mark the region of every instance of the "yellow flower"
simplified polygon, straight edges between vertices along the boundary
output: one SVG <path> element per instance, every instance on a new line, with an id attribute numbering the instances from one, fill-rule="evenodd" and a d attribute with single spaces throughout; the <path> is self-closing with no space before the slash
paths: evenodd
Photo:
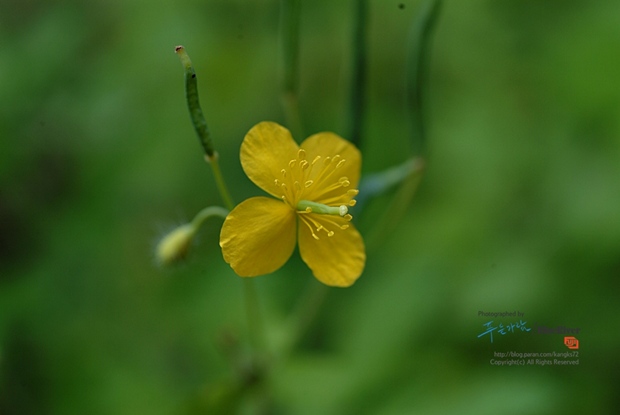
<path id="1" fill-rule="evenodd" d="M 246 200 L 233 209 L 227 217 L 221 230 L 220 243 L 225 260 L 240 277 L 251 277 L 270 273 L 278 269 L 291 257 L 298 239 L 300 255 L 318 280 L 327 285 L 344 287 L 352 285 L 364 269 L 366 256 L 362 237 L 350 222 L 351 218 L 347 207 L 354 206 L 361 166 L 361 154 L 355 146 L 333 133 L 325 132 L 312 135 L 298 147 L 287 129 L 273 122 L 260 122 L 247 133 L 241 146 L 240 158 L 244 172 L 258 186 L 276 198 L 254 197 Z"/>

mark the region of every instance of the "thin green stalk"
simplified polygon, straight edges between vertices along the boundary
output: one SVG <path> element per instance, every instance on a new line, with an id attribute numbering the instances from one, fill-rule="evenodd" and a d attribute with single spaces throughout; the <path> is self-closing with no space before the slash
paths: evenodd
<path id="1" fill-rule="evenodd" d="M 281 94 L 282 103 L 287 123 L 294 136 L 303 138 L 303 131 L 299 105 L 298 90 L 299 92 L 299 43 L 300 21 L 300 0 L 281 0 L 280 32 L 281 42 L 282 69 Z"/>
<path id="2" fill-rule="evenodd" d="M 263 339 L 262 334 L 264 329 L 260 312 L 257 292 L 256 287 L 252 278 L 243 278 L 243 286 L 246 317 L 249 329 L 250 343 L 255 351 L 260 351 L 264 349 Z"/>
<path id="3" fill-rule="evenodd" d="M 218 206 L 210 206 L 203 209 L 196 215 L 192 221 L 192 226 L 198 230 L 206 220 L 210 217 L 214 216 L 218 216 L 224 218 L 229 214 L 229 210 Z"/>
<path id="4" fill-rule="evenodd" d="M 210 164 L 218 190 L 227 208 L 231 211 L 235 206 L 220 169 L 218 154 L 215 150 L 204 115 L 200 106 L 198 94 L 196 74 L 188 54 L 183 46 L 178 46 L 174 49 L 180 59 L 185 71 L 185 84 L 187 103 L 191 120 L 204 151 L 206 161 Z M 246 310 L 246 314 L 250 335 L 250 340 L 256 352 L 263 348 L 260 340 L 263 329 L 258 304 L 258 296 L 252 279 L 244 278 L 244 298 Z M 211 208 L 205 208 L 194 220 L 200 221 L 204 219 L 205 211 Z"/>
<path id="5" fill-rule="evenodd" d="M 440 12 L 441 0 L 426 0 L 413 24 L 409 41 L 410 45 L 410 53 L 408 59 L 407 82 L 406 91 L 408 116 L 411 124 L 412 157 L 401 165 L 378 174 L 365 180 L 360 187 L 360 194 L 364 194 L 362 187 L 366 186 L 366 192 L 369 196 L 380 193 L 394 183 L 402 183 L 382 217 L 376 222 L 372 232 L 366 239 L 367 250 L 372 250 L 396 225 L 405 212 L 416 192 L 421 180 L 424 170 L 425 162 L 423 157 L 427 152 L 426 128 L 423 107 L 423 90 L 425 86 L 431 43 L 431 36 Z"/>
<path id="6" fill-rule="evenodd" d="M 371 251 L 394 230 L 409 206 L 415 194 L 423 176 L 425 164 L 421 158 L 417 158 L 406 162 L 402 165 L 387 171 L 386 184 L 398 182 L 401 184 L 396 193 L 385 210 L 383 215 L 376 221 L 374 227 L 365 239 L 367 251 Z M 386 186 L 381 192 L 388 189 Z"/>
<path id="7" fill-rule="evenodd" d="M 423 89 L 426 83 L 429 60 L 431 37 L 440 12 L 441 0 L 428 0 L 422 5 L 421 10 L 412 26 L 409 42 L 411 46 L 408 60 L 407 83 L 407 108 L 411 126 L 413 154 L 425 155 L 427 150 L 426 128 L 423 107 Z"/>
<path id="8" fill-rule="evenodd" d="M 211 166 L 215 181 L 219 192 L 225 204 L 231 211 L 235 206 L 224 180 L 224 179 L 219 166 L 219 160 L 218 153 L 215 153 L 215 157 L 207 160 Z"/>
<path id="9" fill-rule="evenodd" d="M 320 309 L 323 304 L 329 290 L 328 286 L 317 282 L 312 278 L 302 297 L 298 303 L 298 306 L 290 316 L 288 325 L 291 331 L 290 336 L 282 351 L 285 357 L 303 337 L 318 314 Z"/>
<path id="10" fill-rule="evenodd" d="M 420 158 L 410 158 L 401 164 L 387 169 L 381 172 L 365 175 L 360 184 L 360 192 L 356 199 L 357 201 L 357 206 L 363 206 L 371 199 L 385 192 L 391 188 L 403 182 L 411 176 L 417 175 L 421 175 L 424 168 L 424 161 Z"/>
<path id="11" fill-rule="evenodd" d="M 366 35 L 368 8 L 368 4 L 367 0 L 356 0 L 355 7 L 353 25 L 353 44 L 352 67 L 352 75 L 349 100 L 349 140 L 358 147 L 361 147 L 363 122 L 366 108 L 366 85 L 367 69 L 366 46 Z"/>

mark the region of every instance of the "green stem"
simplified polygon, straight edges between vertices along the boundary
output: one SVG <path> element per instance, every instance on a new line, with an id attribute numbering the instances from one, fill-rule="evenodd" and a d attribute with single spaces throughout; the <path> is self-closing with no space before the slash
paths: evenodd
<path id="1" fill-rule="evenodd" d="M 425 165 L 423 159 L 414 159 L 406 176 L 401 176 L 400 180 L 402 183 L 381 217 L 375 222 L 374 226 L 365 239 L 367 251 L 371 251 L 377 247 L 379 242 L 387 238 L 396 227 L 398 223 L 405 213 L 411 202 L 416 192 L 421 180 L 424 170 Z M 400 169 L 399 173 L 405 173 L 408 169 Z M 410 164 L 407 161 L 404 165 Z"/>
<path id="2" fill-rule="evenodd" d="M 192 226 L 196 229 L 200 228 L 205 221 L 210 217 L 214 216 L 218 216 L 224 218 L 229 214 L 229 210 L 218 206 L 210 206 L 202 210 L 196 215 L 192 221 Z"/>
<path id="3" fill-rule="evenodd" d="M 206 161 L 210 164 L 218 190 L 228 210 L 234 209 L 234 203 L 226 185 L 220 168 L 218 154 L 215 150 L 204 115 L 200 106 L 198 95 L 196 74 L 186 50 L 183 46 L 177 46 L 175 50 L 185 70 L 185 83 L 187 103 L 191 119 L 205 154 Z M 250 334 L 250 340 L 256 352 L 262 349 L 260 335 L 263 329 L 258 304 L 258 298 L 253 280 L 244 278 L 244 297 L 247 321 Z M 227 217 L 228 211 L 222 208 L 212 207 L 203 210 L 193 220 L 200 224 L 209 216 L 217 213 Z"/>
<path id="4" fill-rule="evenodd" d="M 229 210 L 233 209 L 235 205 L 229 192 L 220 169 L 218 153 L 215 153 L 215 157 L 210 159 L 206 159 L 211 166 L 215 181 L 219 192 L 225 204 Z"/>
<path id="5" fill-rule="evenodd" d="M 410 118 L 412 138 L 412 146 L 413 154 L 423 155 L 426 154 L 426 127 L 424 122 L 423 99 L 423 90 L 427 76 L 431 36 L 440 11 L 441 0 L 427 0 L 423 5 L 419 14 L 412 27 L 409 41 L 410 45 L 410 54 L 408 60 L 407 83 L 407 107 Z"/>
<path id="6" fill-rule="evenodd" d="M 264 349 L 263 338 L 262 339 L 263 327 L 262 320 L 256 287 L 252 278 L 243 278 L 243 283 L 244 299 L 246 315 L 249 331 L 250 342 L 255 352 L 259 352 Z"/>
<path id="7" fill-rule="evenodd" d="M 298 91 L 299 87 L 299 43 L 300 21 L 300 0 L 281 0 L 281 7 L 280 28 L 281 36 L 282 72 L 283 70 L 281 99 L 287 122 L 293 134 L 301 139 L 303 136 L 303 130 L 299 107 Z"/>
<path id="8" fill-rule="evenodd" d="M 282 352 L 283 356 L 286 356 L 304 336 L 311 324 L 318 314 L 321 307 L 329 291 L 329 287 L 321 283 L 316 282 L 313 278 L 310 282 L 311 286 L 307 287 L 302 298 L 300 300 L 297 307 L 289 319 L 289 326 L 292 333 L 288 339 L 288 343 L 284 345 Z"/>
<path id="9" fill-rule="evenodd" d="M 385 192 L 394 186 L 403 182 L 411 176 L 417 176 L 422 174 L 425 164 L 423 159 L 419 158 L 410 158 L 401 164 L 387 169 L 381 172 L 365 175 L 362 180 L 359 187 L 360 192 L 356 199 L 357 201 L 357 206 L 363 206 L 368 200 Z"/>
<path id="10" fill-rule="evenodd" d="M 349 140 L 358 147 L 361 147 L 363 122 L 366 103 L 366 79 L 367 75 L 366 42 L 366 30 L 367 24 L 368 4 L 367 0 L 357 0 L 355 4 L 355 15 L 353 25 L 353 45 L 352 68 L 352 76 L 349 101 Z"/>

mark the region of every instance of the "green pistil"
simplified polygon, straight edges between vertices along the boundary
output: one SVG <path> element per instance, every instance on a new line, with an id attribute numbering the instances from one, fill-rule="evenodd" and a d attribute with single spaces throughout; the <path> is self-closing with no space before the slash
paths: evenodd
<path id="1" fill-rule="evenodd" d="M 343 217 L 348 213 L 348 209 L 346 205 L 342 205 L 335 207 L 329 206 L 322 204 L 306 200 L 300 200 L 297 205 L 297 210 L 304 212 L 322 214 L 335 215 Z"/>

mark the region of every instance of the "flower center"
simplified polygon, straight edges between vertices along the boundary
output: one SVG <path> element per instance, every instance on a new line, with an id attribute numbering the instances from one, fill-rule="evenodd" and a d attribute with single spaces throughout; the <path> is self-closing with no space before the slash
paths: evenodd
<path id="1" fill-rule="evenodd" d="M 323 230 L 329 238 L 334 235 L 333 229 L 345 230 L 349 227 L 348 222 L 353 218 L 348 212 L 348 208 L 356 204 L 355 196 L 360 192 L 356 189 L 347 189 L 351 184 L 347 176 L 339 177 L 337 173 L 347 161 L 339 155 L 328 157 L 316 156 L 311 162 L 306 159 L 306 153 L 305 149 L 299 149 L 297 158 L 290 160 L 287 167 L 281 170 L 281 178 L 274 181 L 275 185 L 280 188 L 282 192 L 281 199 L 290 206 L 297 211 L 301 220 L 308 226 L 314 238 L 319 239 L 318 233 Z"/>

